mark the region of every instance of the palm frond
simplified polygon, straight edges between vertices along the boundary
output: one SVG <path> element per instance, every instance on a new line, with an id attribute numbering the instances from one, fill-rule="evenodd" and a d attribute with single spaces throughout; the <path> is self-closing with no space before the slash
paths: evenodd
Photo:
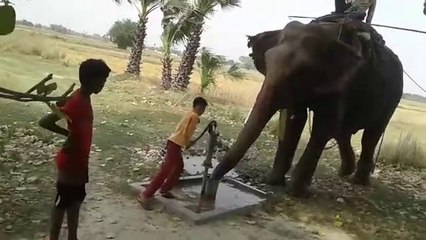
<path id="1" fill-rule="evenodd" d="M 217 71 L 221 69 L 223 66 L 223 62 L 221 62 L 220 58 L 205 48 L 203 48 L 201 52 L 201 63 L 203 67 L 204 67 L 211 72 L 217 73 Z"/>
<path id="2" fill-rule="evenodd" d="M 242 0 L 196 0 L 194 4 L 195 8 L 195 13 L 199 19 L 209 18 L 209 16 L 214 14 L 215 13 L 217 9 L 215 7 L 220 6 L 222 10 L 227 10 L 231 9 L 235 7 L 240 7 L 241 1 Z"/>
<path id="3" fill-rule="evenodd" d="M 148 15 L 161 6 L 164 1 L 162 0 L 140 0 L 140 5 L 141 9 L 139 10 L 142 18 L 146 18 Z"/>
<path id="4" fill-rule="evenodd" d="M 199 16 L 200 17 L 207 17 L 207 16 L 212 14 L 215 12 L 215 8 L 218 4 L 218 1 L 216 0 L 196 0 L 194 5 L 195 7 L 195 11 Z"/>
<path id="5" fill-rule="evenodd" d="M 144 8 L 148 8 L 150 6 L 160 4 L 164 1 L 160 0 L 140 0 L 141 6 Z"/>
<path id="6" fill-rule="evenodd" d="M 177 19 L 183 18 L 188 19 L 189 19 L 189 15 L 192 11 L 191 7 L 192 7 L 187 0 L 167 0 L 169 1 L 165 1 L 161 7 L 161 11 L 163 12 L 162 27 L 164 28 L 171 22 Z"/>
<path id="7" fill-rule="evenodd" d="M 123 0 L 113 0 L 114 3 L 118 4 L 118 5 L 123 3 L 125 1 Z M 131 4 L 132 2 L 132 0 L 124 0 L 127 2 Z"/>
<path id="8" fill-rule="evenodd" d="M 164 12 L 166 10 L 170 12 L 174 15 L 179 16 L 183 13 L 190 7 L 190 2 L 189 4 L 188 0 L 166 0 L 162 2 L 161 10 Z"/>
<path id="9" fill-rule="evenodd" d="M 197 65 L 200 69 L 201 80 L 201 84 L 200 89 L 201 93 L 211 85 L 215 85 L 216 83 L 216 77 L 217 75 L 223 67 L 223 63 L 220 58 L 216 55 L 215 55 L 208 50 L 204 48 L 201 51 L 201 57 L 199 61 L 198 60 Z"/>
<path id="10" fill-rule="evenodd" d="M 236 7 L 240 7 L 241 5 L 241 0 L 217 0 L 219 4 L 223 11 L 224 10 L 229 10 Z"/>
<path id="11" fill-rule="evenodd" d="M 191 15 L 189 14 L 183 14 L 176 20 L 178 21 L 171 21 L 172 19 L 165 26 L 163 25 L 164 30 L 161 37 L 165 54 L 170 54 L 171 47 L 175 44 L 184 42 L 189 36 L 191 32 L 190 33 L 192 23 L 191 22 Z"/>
<path id="12" fill-rule="evenodd" d="M 161 38 L 164 50 L 164 54 L 169 55 L 172 47 L 175 44 L 183 42 L 187 37 L 188 33 L 187 32 L 183 32 L 181 28 L 182 24 L 180 22 L 176 23 L 170 23 L 165 27 L 163 32 L 161 36 Z"/>

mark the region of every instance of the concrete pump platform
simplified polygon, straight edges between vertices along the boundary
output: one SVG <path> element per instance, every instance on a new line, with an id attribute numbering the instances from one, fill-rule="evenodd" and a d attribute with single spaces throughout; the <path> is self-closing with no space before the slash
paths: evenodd
<path id="1" fill-rule="evenodd" d="M 160 196 L 161 195 L 156 196 L 156 200 L 162 203 L 166 212 L 176 215 L 183 219 L 196 224 L 202 224 L 211 221 L 221 219 L 230 215 L 239 214 L 247 214 L 266 200 L 266 194 L 263 192 L 236 180 L 225 177 L 219 184 L 216 200 L 214 207 L 204 208 L 199 212 L 197 211 L 199 204 L 199 200 L 201 189 L 202 179 L 202 175 L 195 175 L 197 176 L 182 177 L 178 185 L 175 190 L 179 197 L 179 199 L 167 199 Z M 149 182 L 130 183 L 131 188 L 135 191 L 142 191 Z"/>

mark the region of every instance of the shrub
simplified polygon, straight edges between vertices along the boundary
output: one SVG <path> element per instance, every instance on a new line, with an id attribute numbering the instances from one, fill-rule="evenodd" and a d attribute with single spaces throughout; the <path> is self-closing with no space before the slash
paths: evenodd
<path id="1" fill-rule="evenodd" d="M 48 60 L 62 60 L 66 58 L 66 54 L 58 51 L 56 50 L 51 50 L 53 51 L 49 51 L 42 54 L 42 58 Z"/>
<path id="2" fill-rule="evenodd" d="M 402 132 L 400 136 L 396 143 L 389 143 L 384 146 L 382 159 L 383 159 L 385 163 L 392 165 L 399 168 L 413 167 L 420 168 L 426 168 L 426 156 L 425 152 L 422 147 L 414 136 L 410 133 L 406 133 Z"/>
<path id="3" fill-rule="evenodd" d="M 239 109 L 234 107 L 228 109 L 228 118 L 232 121 L 237 122 L 239 122 L 243 121 L 243 117 Z"/>

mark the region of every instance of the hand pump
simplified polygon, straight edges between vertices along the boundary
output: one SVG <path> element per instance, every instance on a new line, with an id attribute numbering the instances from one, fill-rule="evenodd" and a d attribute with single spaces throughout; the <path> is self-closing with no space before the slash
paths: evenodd
<path id="1" fill-rule="evenodd" d="M 198 207 L 197 212 L 201 212 L 202 203 L 206 190 L 207 183 L 209 179 L 209 175 L 208 170 L 213 167 L 212 162 L 213 157 L 217 144 L 217 139 L 219 135 L 219 133 L 217 130 L 217 123 L 216 121 L 212 121 L 208 126 L 209 138 L 207 152 L 206 157 L 203 163 L 202 164 L 204 168 L 202 184 L 200 196 L 199 206 Z"/>

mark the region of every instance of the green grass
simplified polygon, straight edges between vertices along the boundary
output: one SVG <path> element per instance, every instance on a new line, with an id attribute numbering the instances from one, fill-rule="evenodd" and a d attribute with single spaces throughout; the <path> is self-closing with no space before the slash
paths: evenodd
<path id="1" fill-rule="evenodd" d="M 141 81 L 128 80 L 126 75 L 117 75 L 124 71 L 128 52 L 116 49 L 109 43 L 56 34 L 48 31 L 36 33 L 28 29 L 18 31 L 0 40 L 0 86 L 25 91 L 49 73 L 53 73 L 59 87 L 58 94 L 76 82 L 78 63 L 87 57 L 104 58 L 113 70 L 113 74 L 104 91 L 93 98 L 95 117 L 94 144 L 101 149 L 99 163 L 105 175 L 109 176 L 108 187 L 126 195 L 127 180 L 141 180 L 156 171 L 156 164 L 145 162 L 141 157 L 134 154 L 135 149 L 158 149 L 163 147 L 166 138 L 173 130 L 183 114 L 190 109 L 191 101 L 198 91 L 196 71 L 189 93 L 162 92 L 158 87 L 160 69 L 158 53 L 145 52 Z M 337 214 L 344 230 L 357 234 L 362 239 L 422 239 L 425 233 L 425 201 L 413 199 L 413 192 L 394 188 L 404 180 L 374 182 L 372 188 L 352 188 L 347 182 L 336 177 L 339 155 L 335 148 L 324 152 L 314 185 L 319 191 L 318 197 L 307 200 L 296 200 L 277 194 L 272 215 L 281 212 L 300 221 L 319 223 L 334 227 Z M 10 156 L 8 162 L 0 162 L 0 183 L 6 182 L 11 185 L 0 184 L 0 218 L 6 219 L 0 226 L 0 232 L 8 225 L 13 225 L 16 236 L 31 238 L 35 232 L 42 232 L 46 229 L 48 213 L 53 198 L 54 178 L 54 162 L 34 166 L 18 156 Z M 226 79 L 219 79 L 217 88 L 205 94 L 211 104 L 202 119 L 201 128 L 211 119 L 219 120 L 219 130 L 224 138 L 235 139 L 260 87 L 260 82 L 253 77 L 242 82 L 233 82 Z M 22 103 L 0 100 L 0 125 L 8 125 L 13 130 L 19 128 L 28 129 L 28 134 L 37 136 L 45 142 L 58 144 L 53 135 L 32 124 L 49 110 L 41 103 Z M 387 130 L 385 145 L 398 144 L 401 132 L 412 132 L 419 149 L 426 149 L 426 109 L 424 104 L 403 101 Z M 248 154 L 249 160 L 242 161 L 237 168 L 243 178 L 253 183 L 260 183 L 270 169 L 275 152 L 277 141 L 269 131 L 264 131 Z M 40 192 L 30 189 L 29 196 L 14 193 L 21 179 L 10 178 L 10 173 L 17 168 L 27 171 L 24 176 L 36 176 L 42 180 L 35 185 Z M 1 137 L 0 150 L 16 139 L 6 134 Z M 306 128 L 296 157 L 300 155 L 310 133 Z M 360 149 L 360 133 L 353 138 L 355 149 Z M 52 160 L 52 156 L 35 156 L 33 161 Z M 345 196 L 345 204 L 337 204 L 336 199 Z M 36 146 L 25 146 L 26 151 L 37 151 Z M 385 148 L 383 153 L 386 157 L 391 151 Z M 425 174 L 419 170 L 412 175 Z M 267 128 L 273 130 L 273 122 Z M 379 211 L 374 205 L 380 205 Z"/>

